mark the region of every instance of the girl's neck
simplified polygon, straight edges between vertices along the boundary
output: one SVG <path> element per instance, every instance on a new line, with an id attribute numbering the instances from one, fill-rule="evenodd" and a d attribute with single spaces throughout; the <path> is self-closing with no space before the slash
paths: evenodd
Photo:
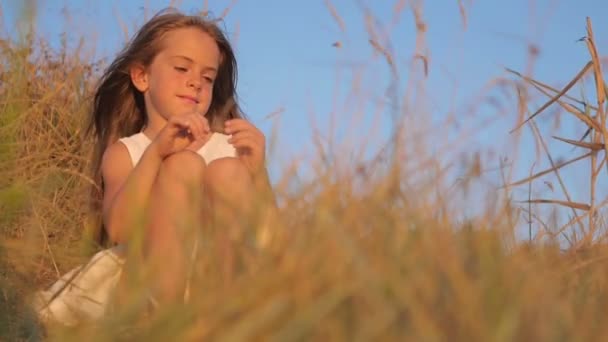
<path id="1" fill-rule="evenodd" d="M 150 116 L 152 117 L 148 117 L 148 123 L 144 128 L 142 131 L 143 134 L 147 136 L 150 140 L 154 140 L 159 132 L 163 129 L 167 122 L 164 118 L 160 117 L 161 116 L 157 117 Z"/>
<path id="2" fill-rule="evenodd" d="M 142 133 L 149 139 L 147 140 L 153 141 L 158 133 L 158 131 L 148 126 L 142 130 Z"/>

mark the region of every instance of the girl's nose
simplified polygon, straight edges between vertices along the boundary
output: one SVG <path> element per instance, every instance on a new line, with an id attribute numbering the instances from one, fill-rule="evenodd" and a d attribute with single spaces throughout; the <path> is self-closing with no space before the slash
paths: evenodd
<path id="1" fill-rule="evenodd" d="M 190 79 L 189 82 L 188 86 L 193 88 L 197 91 L 199 91 L 201 88 L 201 80 L 195 79 Z"/>

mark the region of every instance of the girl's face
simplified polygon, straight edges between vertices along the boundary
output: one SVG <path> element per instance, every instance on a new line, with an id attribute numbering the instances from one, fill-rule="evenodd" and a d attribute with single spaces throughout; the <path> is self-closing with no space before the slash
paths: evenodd
<path id="1" fill-rule="evenodd" d="M 162 39 L 160 51 L 147 68 L 135 67 L 131 69 L 131 77 L 134 84 L 144 95 L 147 113 L 151 124 L 161 118 L 167 120 L 174 115 L 182 115 L 197 112 L 203 115 L 207 112 L 212 100 L 213 87 L 219 66 L 221 56 L 218 46 L 213 38 L 198 28 L 193 27 L 173 30 L 165 34 Z"/>

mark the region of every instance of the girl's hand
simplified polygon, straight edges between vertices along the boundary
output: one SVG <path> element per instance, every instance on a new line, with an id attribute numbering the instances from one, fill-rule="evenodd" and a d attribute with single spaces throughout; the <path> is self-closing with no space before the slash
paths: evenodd
<path id="1" fill-rule="evenodd" d="M 265 137 L 262 132 L 249 122 L 243 119 L 232 119 L 225 122 L 225 132 L 233 136 L 227 141 L 232 144 L 237 150 L 238 156 L 249 170 L 252 176 L 256 177 L 259 176 L 264 169 L 265 155 Z"/>
<path id="2" fill-rule="evenodd" d="M 195 152 L 199 149 L 209 140 L 211 133 L 207 119 L 203 115 L 196 113 L 186 115 L 172 116 L 151 144 L 156 150 L 159 155 L 163 159 L 172 154 L 185 149 L 194 151 Z"/>

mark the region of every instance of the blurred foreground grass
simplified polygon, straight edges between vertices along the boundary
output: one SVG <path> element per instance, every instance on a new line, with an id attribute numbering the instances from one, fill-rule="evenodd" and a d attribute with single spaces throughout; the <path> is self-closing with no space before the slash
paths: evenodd
<path id="1" fill-rule="evenodd" d="M 603 313 L 607 306 L 608 254 L 605 244 L 595 243 L 564 251 L 556 240 L 524 243 L 515 239 L 516 212 L 507 204 L 469 222 L 459 222 L 444 210 L 449 198 L 437 196 L 425 182 L 410 182 L 417 170 L 406 170 L 397 158 L 385 163 L 381 172 L 375 163 L 363 164 L 347 178 L 330 171 L 322 172 L 295 193 L 281 193 L 283 226 L 272 227 L 278 237 L 269 249 L 259 250 L 238 239 L 231 242 L 236 253 L 232 261 L 226 260 L 220 237 L 210 234 L 200 256 L 199 275 L 190 305 L 168 309 L 152 317 L 141 317 L 141 296 L 136 295 L 115 314 L 98 323 L 70 329 L 51 327 L 46 331 L 39 327 L 24 303 L 26 296 L 87 259 L 91 249 L 82 237 L 86 227 L 86 202 L 90 180 L 87 169 L 90 143 L 81 137 L 89 96 L 101 64 L 80 60 L 78 52 L 53 51 L 30 36 L 22 42 L 0 41 L 0 340 L 35 340 L 43 334 L 62 341 L 127 339 L 153 341 L 200 339 L 227 340 L 430 340 L 481 340 L 485 341 L 542 340 L 603 340 L 608 338 L 608 329 Z M 222 271 L 230 261 L 234 274 L 228 280 Z"/>

